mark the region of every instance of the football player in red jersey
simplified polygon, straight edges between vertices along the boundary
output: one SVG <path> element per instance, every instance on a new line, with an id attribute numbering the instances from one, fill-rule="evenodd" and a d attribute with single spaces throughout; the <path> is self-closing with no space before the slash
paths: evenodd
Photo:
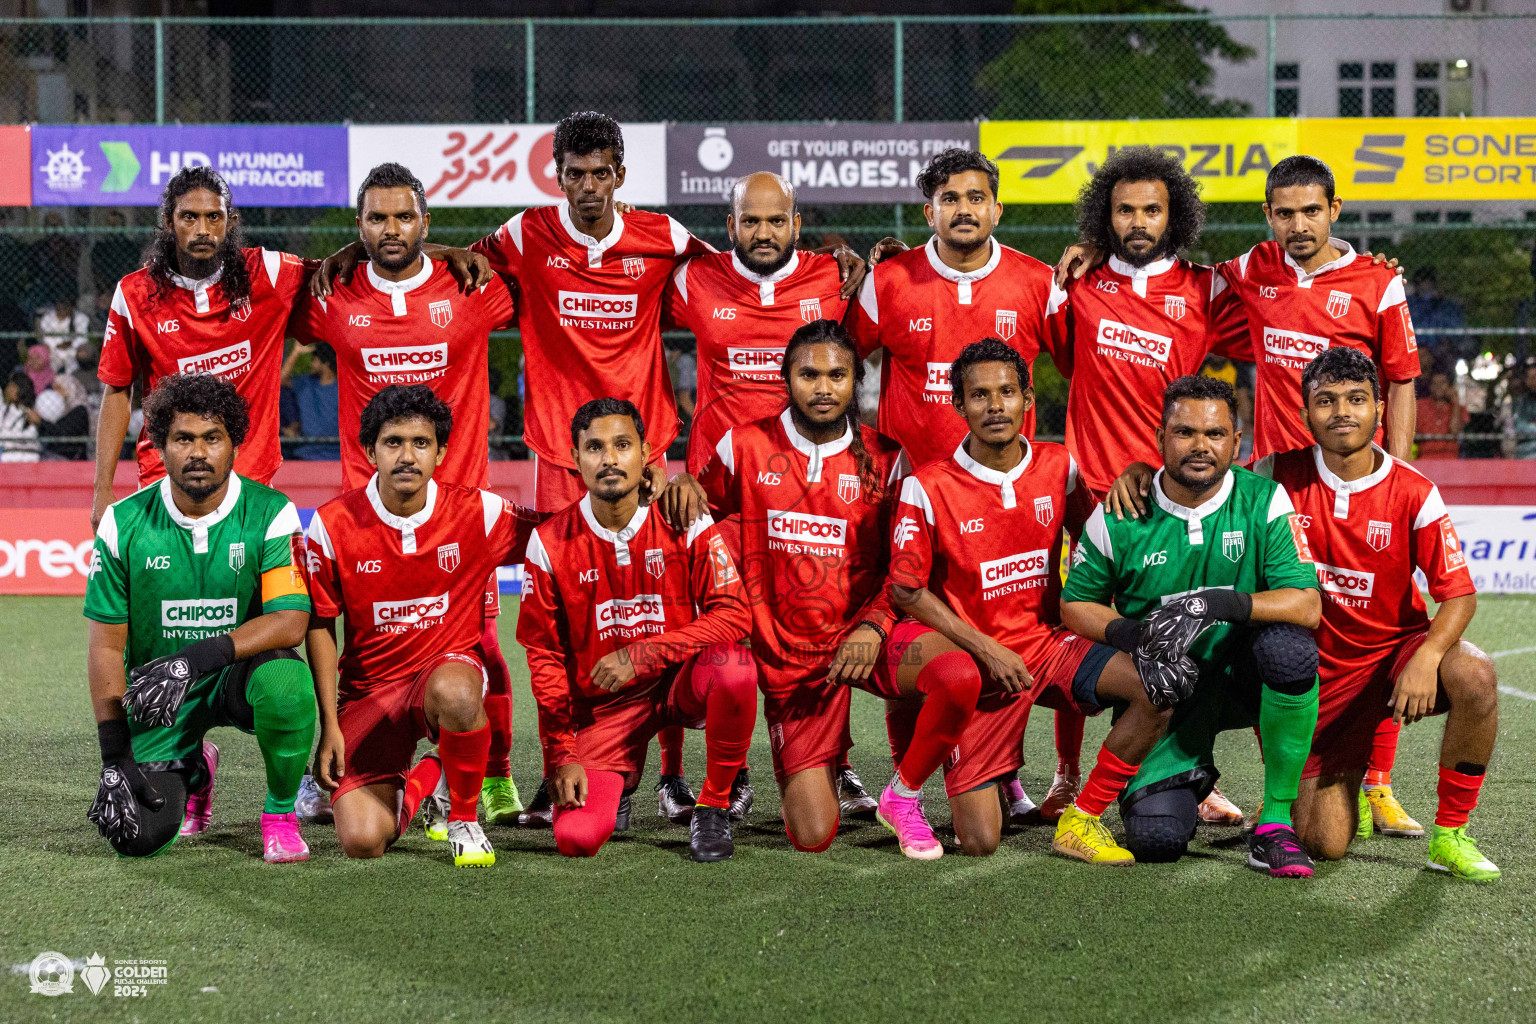
<path id="1" fill-rule="evenodd" d="M 456 865 L 482 867 L 494 864 L 494 852 L 476 817 L 491 732 L 482 700 L 487 676 L 477 648 L 482 634 L 484 580 L 496 565 L 521 562 L 537 516 L 485 490 L 435 482 L 432 475 L 445 457 L 453 423 L 450 409 L 426 385 L 390 385 L 374 396 L 362 413 L 359 440 L 378 470 L 365 487 L 350 491 L 318 508 L 309 525 L 307 551 L 314 611 L 305 645 L 322 707 L 322 734 L 316 760 L 320 783 L 332 791 L 337 836 L 348 857 L 377 858 L 403 834 L 423 800 L 430 796 L 428 834 L 443 816 Z M 422 736 L 433 738 L 439 747 L 412 767 L 411 758 Z M 338 659 L 334 620 L 345 618 L 345 642 Z"/>
<path id="2" fill-rule="evenodd" d="M 727 813 L 734 781 L 745 762 L 756 717 L 757 667 L 741 643 L 751 625 L 742 581 L 724 541 L 707 514 L 685 528 L 675 528 L 640 498 L 645 469 L 652 457 L 641 414 L 631 402 L 606 397 L 582 405 L 571 422 L 571 460 L 579 464 L 589 494 L 542 524 L 529 540 L 517 637 L 526 649 L 555 810 L 553 824 L 557 848 L 565 856 L 594 856 L 615 830 L 623 799 L 638 783 L 651 737 L 670 724 L 705 728 L 707 777 L 690 820 L 690 854 L 695 861 L 723 861 L 734 852 Z"/>
<path id="3" fill-rule="evenodd" d="M 167 182 L 160 204 L 159 230 L 146 252 L 146 265 L 121 279 L 111 302 L 97 373 L 105 387 L 97 434 L 97 458 L 92 517 L 93 529 L 114 499 L 113 479 L 130 418 L 130 392 L 136 381 L 147 393 L 161 378 L 173 373 L 210 372 L 233 382 L 250 409 L 251 429 L 235 471 L 268 485 L 281 463 L 279 409 L 280 369 L 284 336 L 294 301 L 313 267 L 295 255 L 244 247 L 239 218 L 226 182 L 211 168 L 199 166 L 181 170 Z M 141 434 L 137 446 L 140 486 L 163 477 L 164 469 L 146 434 Z M 449 262 L 456 278 L 467 280 L 477 272 L 473 255 L 453 248 L 434 255 Z"/>
<path id="4" fill-rule="evenodd" d="M 864 367 L 847 332 L 833 320 L 819 320 L 795 330 L 783 352 L 779 371 L 791 403 L 783 412 L 726 430 L 699 478 L 713 512 L 738 520 L 742 568 L 753 618 L 752 636 L 786 832 L 796 849 L 819 853 L 832 843 L 848 793 L 842 784 L 851 742 L 848 723 L 851 684 L 899 700 L 901 693 L 871 680 L 890 682 L 889 672 L 874 673 L 895 618 L 885 586 L 891 518 L 898 482 L 908 469 L 898 446 L 861 423 L 856 395 Z M 686 494 L 686 487 L 672 487 L 667 499 Z"/>
<path id="5" fill-rule="evenodd" d="M 1198 371 L 1208 352 L 1248 351 L 1246 311 L 1217 269 L 1192 263 L 1180 255 L 1197 242 L 1205 211 L 1198 185 L 1177 158 L 1148 147 L 1128 147 L 1107 158 L 1083 189 L 1076 206 L 1081 237 L 1110 257 L 1093 271 L 1054 290 L 1049 320 L 1059 365 L 1070 378 L 1065 441 L 1095 499 L 1102 499 L 1120 472 L 1133 462 L 1162 463 L 1155 436 L 1161 422 L 1163 394 L 1170 381 Z M 1070 803 L 1077 789 L 1077 764 L 1063 762 L 1041 806 L 1041 817 L 1053 822 Z M 1200 819 L 1213 824 L 1240 825 L 1243 812 L 1214 787 L 1199 807 Z"/>
<path id="6" fill-rule="evenodd" d="M 948 457 L 965 435 L 964 422 L 952 414 L 949 365 L 964 347 L 984 337 L 997 337 L 1019 351 L 1029 366 L 1053 341 L 1046 324 L 1052 290 L 1050 269 L 1036 259 L 1001 244 L 992 234 L 1003 213 L 997 198 L 999 178 L 996 166 L 979 152 L 955 149 L 935 155 L 916 182 L 927 200 L 924 211 L 935 236 L 919 249 L 889 254 L 905 246 L 891 238 L 877 246 L 857 302 L 850 306 L 848 325 L 865 356 L 884 347 L 878 427 L 902 446 L 914 466 Z M 1056 744 L 1061 768 L 1051 792 L 1058 804 L 1069 803 L 1080 757 L 1084 718 L 1070 707 L 1056 713 Z M 1016 779 L 1006 785 L 1014 819 L 1021 823 L 1033 819 L 1036 808 Z M 1023 436 L 1033 438 L 1035 413 L 1032 404 L 1025 413 Z"/>
<path id="7" fill-rule="evenodd" d="M 403 165 L 388 162 L 372 169 L 358 188 L 356 224 L 369 261 L 325 298 L 300 298 L 290 327 L 303 344 L 326 343 L 335 351 L 339 390 L 339 422 L 344 491 L 364 487 L 374 468 L 357 438 L 363 408 L 381 389 L 392 384 L 426 384 L 456 413 L 455 438 L 433 476 L 440 483 L 488 489 L 489 333 L 515 319 L 514 301 L 505 282 L 493 275 L 483 286 L 464 295 L 444 262 L 426 258 L 422 249 L 432 221 L 422 183 Z M 492 732 L 483 796 L 488 823 L 513 823 L 523 808 L 511 776 L 512 703 L 509 671 L 498 640 L 499 594 L 494 569 L 486 584 L 484 629 L 478 653 L 490 679 L 485 701 Z"/>
<path id="8" fill-rule="evenodd" d="M 894 627 L 885 653 L 905 694 L 909 677 L 936 674 L 966 681 L 972 694 L 986 689 L 969 721 L 943 740 L 955 751 L 946 763 L 945 781 L 956 833 L 965 852 L 983 856 L 996 850 L 1003 824 L 996 784 L 1012 778 L 1022 764 L 1022 739 L 1030 707 L 1037 702 L 1095 715 L 1107 705 L 1123 707 L 1081 792 L 1060 819 L 1053 849 L 1096 864 L 1131 864 L 1135 858 L 1116 844 L 1100 818 L 1161 734 L 1170 712 L 1153 706 L 1130 654 L 1071 633 L 1060 626 L 1062 532 L 1076 536 L 1095 506 L 1062 445 L 1029 441 L 1021 431 L 1033 397 L 1027 361 L 1003 341 L 988 338 L 966 347 L 953 362 L 952 401 L 970 430 L 951 457 L 920 468 L 904 482 L 894 528 L 889 578 L 895 606 L 912 617 Z M 919 781 L 907 777 L 905 760 L 880 800 L 881 818 L 896 832 L 907 855 L 939 847 L 921 813 Z M 919 718 L 909 754 L 938 732 Z"/>

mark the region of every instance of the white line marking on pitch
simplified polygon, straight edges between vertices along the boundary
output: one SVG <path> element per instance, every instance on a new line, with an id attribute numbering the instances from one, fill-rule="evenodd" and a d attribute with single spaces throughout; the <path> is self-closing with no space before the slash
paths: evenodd
<path id="1" fill-rule="evenodd" d="M 1532 701 L 1536 701 L 1536 695 L 1516 688 L 1504 685 L 1498 687 L 1499 692 L 1523 698 Z"/>
<path id="2" fill-rule="evenodd" d="M 1517 688 L 1501 684 L 1498 688 L 1499 692 L 1536 702 L 1536 695 Z M 1496 652 L 1490 655 L 1493 659 L 1536 652 L 1536 646 L 1525 647 Z"/>

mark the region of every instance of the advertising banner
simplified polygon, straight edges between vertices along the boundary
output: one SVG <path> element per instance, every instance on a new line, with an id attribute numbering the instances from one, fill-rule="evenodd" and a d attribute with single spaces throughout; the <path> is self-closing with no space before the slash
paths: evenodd
<path id="1" fill-rule="evenodd" d="M 156 206 L 167 180 L 186 165 L 210 166 L 219 171 L 229 183 L 236 205 L 287 207 L 352 205 L 347 189 L 347 129 L 343 126 L 217 125 L 213 126 L 72 125 L 35 127 L 32 131 L 32 188 L 34 205 Z"/>
<path id="2" fill-rule="evenodd" d="M 1505 505 L 1449 506 L 1474 583 L 1479 591 L 1493 593 L 1536 593 L 1536 509 Z"/>
<path id="3" fill-rule="evenodd" d="M 1528 200 L 1536 197 L 1536 118 L 1356 118 L 1352 119 L 1307 119 L 1299 122 L 1299 151 L 1318 155 L 1334 169 L 1339 193 L 1351 200 Z"/>
<path id="4" fill-rule="evenodd" d="M 672 204 L 725 203 L 737 178 L 756 171 L 774 171 L 790 181 L 803 203 L 923 202 L 914 180 L 933 155 L 950 148 L 976 149 L 977 125 L 969 122 L 931 122 L 885 123 L 849 122 L 816 124 L 758 123 L 728 125 L 674 124 L 668 127 L 668 201 Z"/>
<path id="5" fill-rule="evenodd" d="M 30 128 L 26 126 L 0 126 L 0 207 L 16 206 L 23 207 L 30 206 L 32 201 L 30 161 Z"/>
<path id="6" fill-rule="evenodd" d="M 553 205 L 564 200 L 556 179 L 552 150 L 554 125 L 459 125 L 353 126 L 349 128 L 349 185 L 353 194 L 373 166 L 392 161 L 404 164 L 424 183 L 430 205 L 454 207 L 517 207 Z M 666 205 L 666 126 L 659 123 L 622 124 L 625 148 L 626 178 L 616 197 L 634 206 Z"/>

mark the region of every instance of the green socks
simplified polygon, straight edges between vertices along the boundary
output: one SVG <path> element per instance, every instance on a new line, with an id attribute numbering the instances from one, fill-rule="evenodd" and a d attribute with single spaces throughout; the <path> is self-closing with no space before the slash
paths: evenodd
<path id="1" fill-rule="evenodd" d="M 1264 755 L 1264 782 L 1263 805 L 1257 824 L 1292 824 L 1291 810 L 1298 793 L 1299 783 L 1310 749 L 1318 715 L 1318 686 L 1315 680 L 1312 688 L 1304 695 L 1289 695 L 1263 686 L 1260 701 L 1259 729 Z"/>
<path id="2" fill-rule="evenodd" d="M 266 662 L 252 671 L 247 682 L 246 697 L 253 710 L 255 735 L 265 763 L 268 791 L 264 811 L 270 814 L 287 814 L 294 810 L 296 796 L 308 761 L 317 720 L 317 712 L 312 679 L 306 663 L 298 660 L 281 658 Z"/>

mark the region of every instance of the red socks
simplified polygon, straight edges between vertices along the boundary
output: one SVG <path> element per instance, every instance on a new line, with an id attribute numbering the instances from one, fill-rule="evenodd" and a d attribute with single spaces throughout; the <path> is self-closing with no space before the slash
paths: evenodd
<path id="1" fill-rule="evenodd" d="M 692 685 L 696 693 L 703 694 L 706 706 L 705 729 L 707 768 L 706 781 L 698 796 L 699 805 L 728 809 L 736 774 L 745 766 L 756 719 L 758 694 L 756 665 L 742 648 L 733 648 L 730 658 L 718 659 L 698 658 L 694 664 Z M 707 664 L 712 660 L 722 660 L 724 664 Z"/>
<path id="2" fill-rule="evenodd" d="M 1124 762 L 1106 747 L 1101 747 L 1097 761 L 1075 802 L 1078 809 L 1087 814 L 1101 816 L 1110 804 L 1120 793 L 1137 772 L 1139 766 Z"/>
<path id="3" fill-rule="evenodd" d="M 926 697 L 916 719 L 914 732 L 897 769 L 897 775 L 903 786 L 916 790 L 938 769 L 960 741 L 966 726 L 974 714 L 982 683 L 979 670 L 970 656 L 960 651 L 948 651 L 927 662 L 917 676 L 916 689 Z"/>
<path id="4" fill-rule="evenodd" d="M 477 730 L 459 733 L 444 730 L 440 733 L 438 750 L 450 795 L 450 821 L 476 821 L 480 793 L 484 777 L 484 768 L 491 739 L 491 728 L 484 726 Z"/>
<path id="5" fill-rule="evenodd" d="M 671 775 L 679 776 L 684 774 L 683 757 L 684 726 L 676 725 L 663 729 L 658 735 L 658 742 L 660 749 L 660 774 Z"/>
<path id="6" fill-rule="evenodd" d="M 609 771 L 588 771 L 588 797 L 583 807 L 567 809 L 554 808 L 553 829 L 558 853 L 568 857 L 590 857 L 595 855 L 611 836 L 614 829 L 617 811 L 624 787 L 624 775 Z"/>
<path id="7" fill-rule="evenodd" d="M 887 700 L 885 713 L 888 739 L 890 748 L 893 771 L 900 763 L 911 743 L 921 705 L 914 701 L 904 700 Z"/>
<path id="8" fill-rule="evenodd" d="M 512 741 L 512 702 L 510 673 L 505 659 L 500 649 L 496 625 L 498 619 L 491 617 L 486 619 L 485 629 L 480 642 L 479 652 L 487 674 L 487 686 L 484 704 L 490 727 L 490 744 L 485 767 L 485 776 L 503 778 L 510 777 L 510 753 Z"/>
<path id="9" fill-rule="evenodd" d="M 1389 717 L 1380 722 L 1373 737 L 1372 748 L 1363 782 L 1368 787 L 1391 785 L 1391 771 L 1395 761 L 1402 724 Z"/>
<path id="10" fill-rule="evenodd" d="M 1077 776 L 1080 771 L 1080 761 L 1086 721 L 1086 716 L 1074 710 L 1056 710 L 1054 725 L 1055 745 L 1058 756 L 1058 773 L 1070 776 Z"/>
<path id="11" fill-rule="evenodd" d="M 1437 769 L 1439 778 L 1437 789 L 1438 803 L 1435 825 L 1447 828 L 1456 828 L 1466 824 L 1471 812 L 1477 805 L 1481 787 L 1485 777 L 1485 770 L 1470 774 L 1441 766 Z M 1470 765 L 1460 765 L 1457 767 L 1474 767 Z"/>
<path id="12" fill-rule="evenodd" d="M 404 788 L 402 804 L 397 825 L 397 838 L 404 835 L 424 799 L 435 790 L 442 773 L 441 764 L 437 758 L 425 757 L 408 771 Z"/>

